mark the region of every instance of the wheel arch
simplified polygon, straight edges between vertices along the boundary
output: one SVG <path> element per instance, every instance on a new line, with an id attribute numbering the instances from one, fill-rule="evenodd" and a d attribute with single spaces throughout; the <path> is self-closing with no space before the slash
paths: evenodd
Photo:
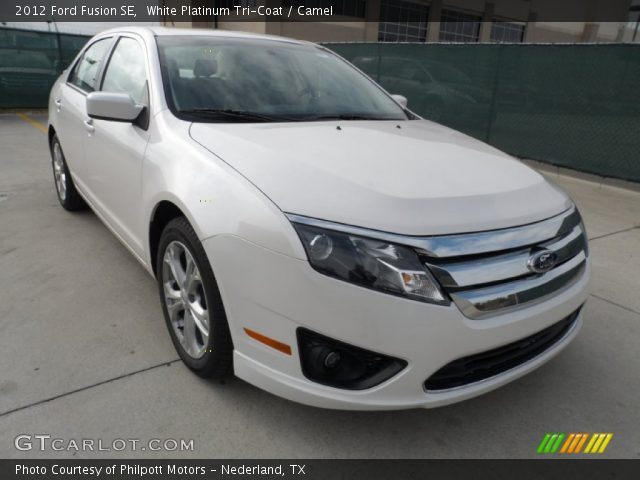
<path id="1" fill-rule="evenodd" d="M 148 234 L 150 263 L 154 276 L 157 276 L 157 269 L 156 260 L 160 238 L 165 227 L 173 218 L 184 217 L 191 223 L 189 218 L 181 208 L 173 202 L 169 200 L 160 200 L 155 206 L 150 217 Z"/>

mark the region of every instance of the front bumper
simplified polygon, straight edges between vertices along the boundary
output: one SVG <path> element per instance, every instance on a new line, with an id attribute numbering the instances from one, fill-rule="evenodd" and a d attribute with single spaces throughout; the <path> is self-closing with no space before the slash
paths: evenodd
<path id="1" fill-rule="evenodd" d="M 541 331 L 576 311 L 586 301 L 590 270 L 589 261 L 579 280 L 557 295 L 527 308 L 478 320 L 466 318 L 455 305 L 439 306 L 386 295 L 322 275 L 311 268 L 307 261 L 292 258 L 261 247 L 235 236 L 222 235 L 207 239 L 203 243 L 221 291 L 234 344 L 234 368 L 237 376 L 269 392 L 305 404 L 326 408 L 365 410 L 399 409 L 441 406 L 473 397 L 501 386 L 537 368 L 561 351 L 576 335 L 582 324 L 581 313 L 569 331 L 548 350 L 520 365 L 496 376 L 466 386 L 434 392 L 425 390 L 424 381 L 442 367 L 459 358 L 494 349 Z M 299 358 L 296 331 L 298 327 L 304 327 L 337 340 L 404 360 L 408 363 L 406 368 L 390 379 L 370 389 L 355 391 L 333 388 L 310 381 L 303 375 Z M 256 341 L 245 333 L 245 327 L 291 346 L 290 356 Z"/>

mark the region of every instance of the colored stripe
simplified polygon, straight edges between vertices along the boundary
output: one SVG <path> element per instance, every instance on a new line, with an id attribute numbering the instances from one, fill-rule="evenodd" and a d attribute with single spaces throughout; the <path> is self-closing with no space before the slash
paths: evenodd
<path id="1" fill-rule="evenodd" d="M 545 447 L 547 443 L 551 436 L 551 434 L 547 433 L 541 442 L 538 447 L 537 452 L 539 454 L 543 453 Z"/>
<path id="2" fill-rule="evenodd" d="M 610 433 L 606 435 L 605 439 L 602 444 L 598 452 L 600 454 L 602 454 L 605 450 L 613 436 L 614 435 Z"/>
<path id="3" fill-rule="evenodd" d="M 46 126 L 27 115 L 23 113 L 17 113 L 16 115 L 23 120 L 30 124 L 44 133 L 47 133 L 47 128 Z"/>
<path id="4" fill-rule="evenodd" d="M 577 433 L 570 447 L 569 448 L 567 453 L 571 454 L 572 453 L 573 453 L 576 446 L 578 442 L 581 438 L 581 435 Z"/>
<path id="5" fill-rule="evenodd" d="M 596 440 L 598 436 L 597 434 L 593 434 L 586 448 L 584 453 L 591 453 L 591 451 L 592 447 Z"/>
<path id="6" fill-rule="evenodd" d="M 552 447 L 558 435 L 557 433 L 552 435 L 544 450 L 544 453 L 550 453 Z"/>
<path id="7" fill-rule="evenodd" d="M 291 347 L 288 345 L 266 336 L 245 327 L 244 330 L 248 336 L 266 345 L 287 355 L 291 355 L 292 353 Z"/>
<path id="8" fill-rule="evenodd" d="M 551 450 L 551 453 L 556 453 L 561 443 L 565 436 L 565 435 L 566 434 L 562 433 L 558 436 L 557 440 Z"/>
<path id="9" fill-rule="evenodd" d="M 598 434 L 598 437 L 595 443 L 592 448 L 591 453 L 597 453 L 598 450 L 602 442 L 606 436 L 606 434 Z"/>
<path id="10" fill-rule="evenodd" d="M 565 442 L 560 452 L 560 453 L 564 454 L 567 450 L 569 446 L 575 437 L 575 433 L 571 433 Z"/>
<path id="11" fill-rule="evenodd" d="M 587 433 L 583 433 L 580 441 L 576 447 L 576 450 L 573 452 L 576 454 L 580 453 L 583 446 L 589 436 L 589 434 Z"/>

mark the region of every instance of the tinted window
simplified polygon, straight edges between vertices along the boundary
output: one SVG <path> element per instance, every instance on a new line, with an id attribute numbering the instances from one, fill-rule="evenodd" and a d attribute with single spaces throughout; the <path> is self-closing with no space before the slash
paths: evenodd
<path id="1" fill-rule="evenodd" d="M 145 58 L 142 48 L 138 42 L 131 38 L 123 37 L 118 41 L 107 67 L 101 90 L 106 92 L 123 93 L 127 93 L 138 103 L 145 103 L 146 99 L 146 81 Z"/>
<path id="2" fill-rule="evenodd" d="M 112 40 L 111 38 L 106 38 L 98 41 L 90 46 L 81 57 L 75 66 L 69 78 L 69 82 L 87 92 L 93 92 L 97 87 L 97 81 L 101 66 Z"/>
<path id="3" fill-rule="evenodd" d="M 170 108 L 182 118 L 188 116 L 192 120 L 212 119 L 202 110 L 230 110 L 302 121 L 332 118 L 396 120 L 408 119 L 403 110 L 371 81 L 334 54 L 318 47 L 275 41 L 261 41 L 192 36 L 159 36 L 158 41 L 165 91 Z"/>

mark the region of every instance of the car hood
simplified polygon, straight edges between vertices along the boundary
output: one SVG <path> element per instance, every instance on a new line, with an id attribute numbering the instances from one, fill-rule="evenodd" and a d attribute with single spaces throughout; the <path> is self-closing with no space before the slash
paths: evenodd
<path id="1" fill-rule="evenodd" d="M 538 173 L 498 150 L 463 134 L 429 121 L 362 121 L 231 124 L 193 123 L 190 128 L 191 138 L 233 167 L 255 185 L 285 212 L 384 231 L 410 235 L 432 235 L 470 232 L 510 227 L 538 221 L 555 215 L 570 207 L 571 201 L 560 189 L 550 184 Z"/>

